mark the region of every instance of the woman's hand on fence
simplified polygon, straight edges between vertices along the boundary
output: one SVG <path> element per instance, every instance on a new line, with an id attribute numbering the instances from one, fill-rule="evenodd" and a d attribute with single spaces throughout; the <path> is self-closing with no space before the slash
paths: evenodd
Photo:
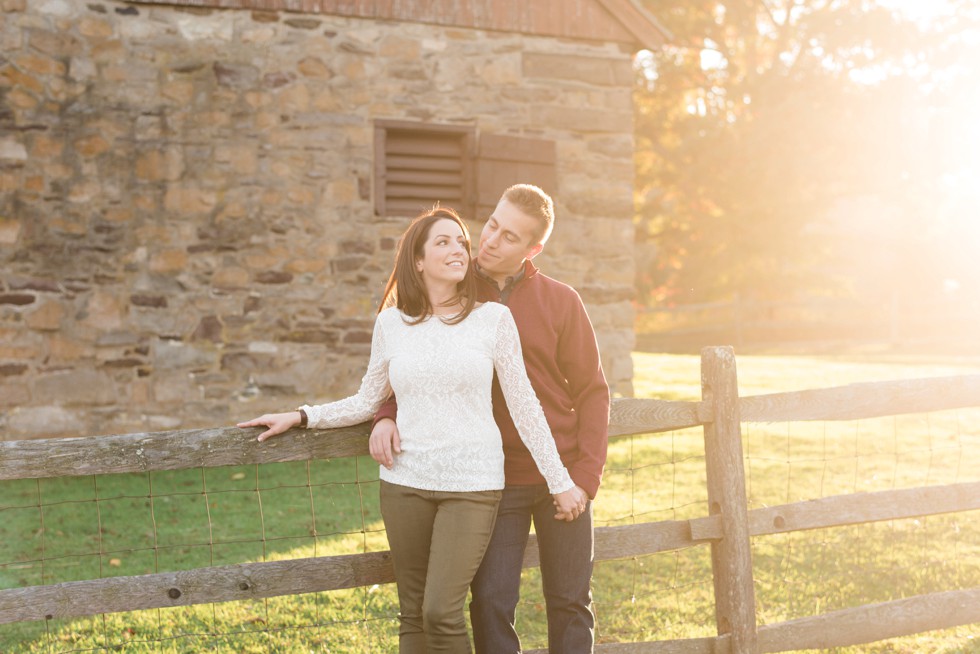
<path id="1" fill-rule="evenodd" d="M 569 490 L 553 495 L 554 500 L 553 502 L 557 510 L 555 515 L 555 519 L 570 522 L 574 520 L 586 510 L 588 499 L 588 494 L 580 487 L 576 485 Z"/>
<path id="2" fill-rule="evenodd" d="M 284 432 L 293 427 L 300 425 L 301 421 L 301 416 L 298 410 L 290 412 L 273 414 L 266 414 L 254 419 L 244 422 L 238 423 L 236 427 L 243 428 L 263 426 L 269 428 L 260 434 L 256 439 L 260 442 Z"/>
<path id="3" fill-rule="evenodd" d="M 369 441 L 370 454 L 375 461 L 389 469 L 393 468 L 393 454 L 401 453 L 400 444 L 400 435 L 395 421 L 389 418 L 381 418 L 373 427 Z"/>

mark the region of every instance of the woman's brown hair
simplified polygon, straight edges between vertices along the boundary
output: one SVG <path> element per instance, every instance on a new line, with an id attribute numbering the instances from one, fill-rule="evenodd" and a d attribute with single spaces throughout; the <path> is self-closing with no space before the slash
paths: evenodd
<path id="1" fill-rule="evenodd" d="M 444 219 L 452 220 L 458 224 L 463 234 L 467 256 L 467 271 L 462 281 L 457 284 L 457 293 L 450 301 L 450 305 L 460 301 L 464 307 L 461 312 L 443 321 L 449 324 L 455 324 L 465 319 L 472 311 L 476 304 L 476 284 L 472 262 L 470 237 L 467 226 L 454 209 L 435 206 L 414 219 L 400 239 L 395 258 L 393 269 L 387 283 L 378 312 L 394 305 L 412 319 L 409 324 L 418 324 L 434 314 L 421 274 L 414 263 L 424 257 L 424 246 L 433 224 Z"/>

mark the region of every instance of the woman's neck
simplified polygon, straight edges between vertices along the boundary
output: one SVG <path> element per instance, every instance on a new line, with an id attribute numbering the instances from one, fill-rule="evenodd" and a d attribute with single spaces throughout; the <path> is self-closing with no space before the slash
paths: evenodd
<path id="1" fill-rule="evenodd" d="M 450 287 L 446 287 L 435 289 L 429 289 L 428 294 L 428 299 L 434 315 L 449 315 L 458 313 L 462 309 L 463 303 L 454 284 Z"/>

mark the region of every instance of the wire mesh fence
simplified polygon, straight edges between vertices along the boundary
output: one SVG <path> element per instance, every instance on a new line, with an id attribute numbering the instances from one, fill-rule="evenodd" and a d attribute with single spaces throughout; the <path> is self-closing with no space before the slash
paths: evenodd
<path id="1" fill-rule="evenodd" d="M 0 587 L 41 586 L 79 580 L 160 573 L 256 561 L 274 561 L 331 555 L 383 551 L 387 549 L 377 498 L 377 468 L 371 460 L 354 458 L 82 477 L 0 481 Z M 305 646 L 335 651 L 373 651 L 359 648 L 363 642 L 377 642 L 379 651 L 390 651 L 397 608 L 391 586 L 378 586 L 296 596 L 114 614 L 71 620 L 49 620 L 0 626 L 2 651 L 96 651 L 141 645 L 151 650 L 199 651 L 203 646 L 237 652 L 253 643 L 261 651 L 288 651 Z"/>
<path id="2" fill-rule="evenodd" d="M 78 581 L 196 570 L 259 561 L 300 561 L 315 557 L 376 553 L 388 549 L 379 510 L 377 465 L 365 456 L 346 456 L 284 462 L 0 481 L 0 591 Z M 836 512 L 832 528 L 781 531 L 779 521 L 795 507 L 809 507 L 822 499 L 945 487 L 975 489 L 980 479 L 980 407 L 846 420 L 742 420 L 742 438 L 749 513 L 783 507 L 752 539 L 754 585 L 759 628 L 872 603 L 980 587 L 980 527 L 975 498 L 965 501 L 972 509 L 897 519 L 868 519 L 866 512 Z M 641 543 L 639 552 L 622 556 L 615 529 L 648 525 L 693 525 L 710 514 L 703 429 L 695 427 L 618 436 L 612 440 L 602 490 L 594 505 L 598 539 L 594 589 L 599 644 L 714 638 L 716 634 L 712 552 L 706 539 L 692 547 L 691 532 L 668 543 Z M 352 581 L 352 586 L 328 591 L 90 615 L 0 623 L 0 649 L 5 652 L 192 652 L 393 652 L 397 650 L 397 601 L 393 584 Z M 977 652 L 980 625 L 967 623 L 938 633 L 834 651 Z M 528 650 L 547 647 L 547 625 L 539 569 L 525 568 L 517 625 Z M 73 596 L 70 602 L 85 605 L 86 596 Z"/>

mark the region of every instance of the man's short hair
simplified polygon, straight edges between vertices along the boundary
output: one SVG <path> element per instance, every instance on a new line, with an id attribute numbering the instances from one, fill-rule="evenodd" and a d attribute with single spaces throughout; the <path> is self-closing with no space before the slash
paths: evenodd
<path id="1" fill-rule="evenodd" d="M 533 245 L 544 244 L 550 236 L 554 225 L 554 205 L 551 197 L 539 187 L 529 184 L 515 184 L 504 191 L 503 197 L 525 214 L 537 220 L 538 226 L 533 235 Z"/>

